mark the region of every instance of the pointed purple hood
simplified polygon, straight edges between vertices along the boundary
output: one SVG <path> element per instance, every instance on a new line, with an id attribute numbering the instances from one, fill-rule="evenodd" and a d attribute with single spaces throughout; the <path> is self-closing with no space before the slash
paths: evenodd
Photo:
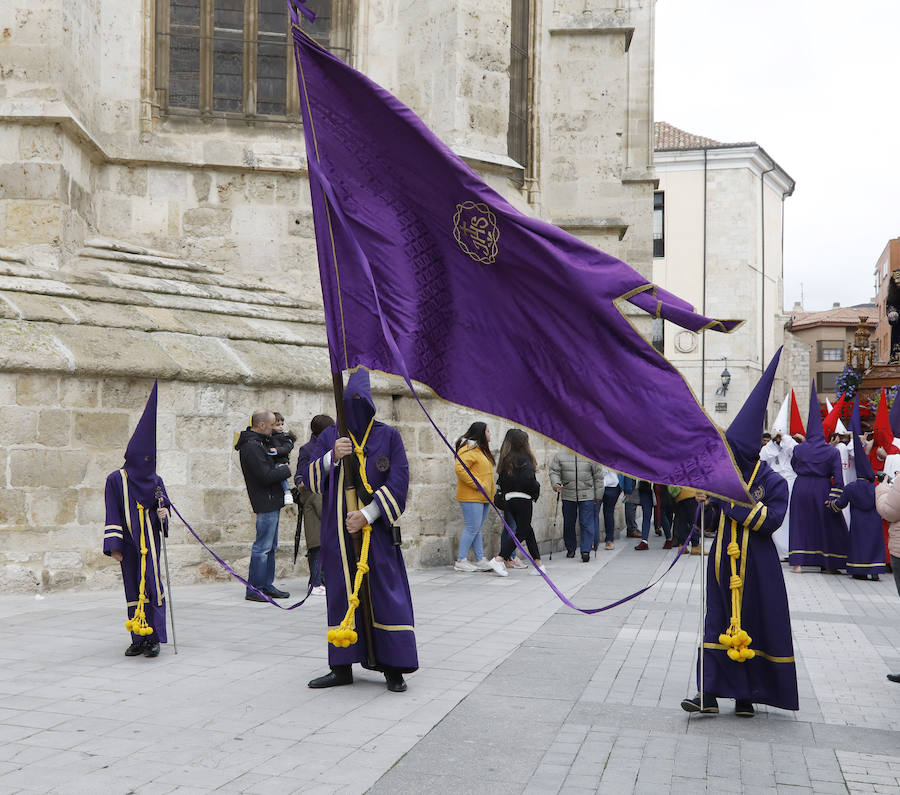
<path id="1" fill-rule="evenodd" d="M 900 437 L 900 391 L 895 398 L 889 413 L 889 421 L 894 437 Z"/>
<path id="2" fill-rule="evenodd" d="M 821 414 L 815 384 L 815 380 L 811 384 L 809 408 L 806 430 L 806 442 L 820 442 L 827 444 L 824 433 Z"/>
<path id="3" fill-rule="evenodd" d="M 759 458 L 761 439 L 765 423 L 766 409 L 782 349 L 779 348 L 736 416 L 726 431 L 725 436 L 727 440 L 745 480 L 749 478 Z"/>
<path id="4" fill-rule="evenodd" d="M 875 475 L 870 461 L 859 435 L 855 431 L 853 434 L 854 456 L 855 465 L 857 478 L 865 479 L 870 481 L 874 481 Z"/>
<path id="5" fill-rule="evenodd" d="M 371 393 L 369 371 L 363 368 L 358 368 L 349 376 L 344 393 L 344 404 L 348 428 L 360 444 L 369 424 L 376 412 Z"/>
<path id="6" fill-rule="evenodd" d="M 853 434 L 862 435 L 860 411 L 860 400 L 858 392 L 855 398 L 850 420 L 849 425 L 849 429 Z"/>
<path id="7" fill-rule="evenodd" d="M 124 469 L 127 473 L 129 484 L 129 493 L 134 500 L 149 508 L 156 505 L 156 491 L 159 481 L 156 471 L 157 450 L 156 444 L 158 382 L 155 381 L 142 415 L 126 448 Z"/>

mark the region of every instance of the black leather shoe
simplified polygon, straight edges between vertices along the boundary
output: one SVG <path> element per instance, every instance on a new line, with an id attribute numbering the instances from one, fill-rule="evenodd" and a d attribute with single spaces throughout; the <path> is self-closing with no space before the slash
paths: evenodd
<path id="1" fill-rule="evenodd" d="M 145 641 L 134 641 L 125 651 L 125 656 L 131 657 L 140 655 L 144 653 L 145 645 Z"/>
<path id="2" fill-rule="evenodd" d="M 718 714 L 719 710 L 716 698 L 704 694 L 702 710 L 699 695 L 691 699 L 682 699 L 681 706 L 684 711 L 691 713 Z"/>
<path id="3" fill-rule="evenodd" d="M 263 591 L 268 597 L 275 599 L 284 599 L 289 598 L 290 594 L 289 592 L 283 591 L 273 586 L 272 588 Z"/>
<path id="4" fill-rule="evenodd" d="M 886 676 L 888 680 L 896 683 L 900 683 L 900 674 L 887 674 Z"/>
<path id="5" fill-rule="evenodd" d="M 402 675 L 402 674 L 394 672 L 385 672 L 384 674 L 388 690 L 392 692 L 403 692 L 407 690 L 407 685 Z"/>
<path id="6" fill-rule="evenodd" d="M 735 715 L 742 717 L 754 717 L 755 713 L 755 710 L 752 702 L 745 700 L 735 700 Z"/>
<path id="7" fill-rule="evenodd" d="M 151 644 L 149 642 L 145 647 L 143 653 L 145 657 L 152 658 L 159 656 L 160 652 L 160 646 L 159 642 L 155 642 Z"/>
<path id="8" fill-rule="evenodd" d="M 254 592 L 247 592 L 245 596 L 245 600 L 249 601 L 260 602 L 267 602 L 266 598 L 263 596 Z"/>
<path id="9" fill-rule="evenodd" d="M 582 562 L 589 562 L 590 558 L 590 553 L 586 552 L 582 552 L 581 555 Z"/>
<path id="10" fill-rule="evenodd" d="M 575 551 L 573 550 L 571 551 L 567 551 L 566 556 L 568 558 L 574 558 L 575 554 Z"/>
<path id="11" fill-rule="evenodd" d="M 327 674 L 309 681 L 308 688 L 318 689 L 338 686 L 349 685 L 353 683 L 352 667 L 348 666 L 336 666 Z"/>

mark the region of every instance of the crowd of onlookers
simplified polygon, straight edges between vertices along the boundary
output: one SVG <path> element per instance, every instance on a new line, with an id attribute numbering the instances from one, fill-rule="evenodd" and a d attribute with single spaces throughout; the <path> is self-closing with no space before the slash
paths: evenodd
<path id="1" fill-rule="evenodd" d="M 663 549 L 679 546 L 692 534 L 692 554 L 700 554 L 700 538 L 696 526 L 696 492 L 628 478 L 565 449 L 554 455 L 549 465 L 549 482 L 556 499 L 549 543 L 551 553 L 561 543 L 570 559 L 579 553 L 583 562 L 589 562 L 601 545 L 601 515 L 603 522 L 603 549 L 615 549 L 617 503 L 623 497 L 626 536 L 638 540 L 635 551 L 649 550 L 651 528 L 657 536 L 664 536 Z M 491 433 L 485 422 L 474 422 L 456 442 L 457 500 L 460 504 L 464 527 L 460 537 L 454 568 L 462 572 L 489 571 L 505 577 L 509 569 L 527 567 L 517 558 L 510 531 L 526 546 L 537 567 L 532 574 L 544 569 L 531 521 L 533 504 L 541 494 L 536 474 L 537 466 L 524 431 L 515 428 L 507 432 L 496 460 L 490 448 Z M 490 515 L 489 497 L 505 512 L 498 555 L 491 559 L 485 558 L 483 534 Z M 562 517 L 561 537 L 554 535 L 560 512 Z M 641 527 L 637 523 L 637 508 L 641 510 Z"/>

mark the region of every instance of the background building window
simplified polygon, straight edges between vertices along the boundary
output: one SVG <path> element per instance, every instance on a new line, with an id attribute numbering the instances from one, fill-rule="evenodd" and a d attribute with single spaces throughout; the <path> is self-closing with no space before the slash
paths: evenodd
<path id="1" fill-rule="evenodd" d="M 528 171 L 529 87 L 528 75 L 530 30 L 530 0 L 511 0 L 511 44 L 509 98 L 508 155 Z"/>
<path id="2" fill-rule="evenodd" d="M 658 191 L 654 193 L 653 230 L 653 257 L 665 257 L 665 251 L 664 205 L 664 192 Z"/>
<path id="3" fill-rule="evenodd" d="M 157 0 L 155 63 L 157 102 L 162 113 L 295 120 L 299 118 L 299 101 L 288 16 L 284 0 Z M 349 25 L 349 0 L 307 0 L 307 5 L 319 15 L 314 24 L 301 17 L 301 26 L 309 36 L 346 61 L 348 53 L 349 31 L 336 32 L 333 25 L 337 21 L 344 27 Z"/>
<path id="4" fill-rule="evenodd" d="M 841 340 L 819 340 L 817 343 L 818 354 L 817 361 L 844 361 L 844 342 Z"/>
<path id="5" fill-rule="evenodd" d="M 837 378 L 840 376 L 841 372 L 819 372 L 816 379 L 817 383 L 817 392 L 823 402 L 826 396 L 835 392 Z"/>
<path id="6" fill-rule="evenodd" d="M 660 354 L 665 354 L 665 322 L 663 318 L 653 318 L 651 321 L 651 344 Z"/>

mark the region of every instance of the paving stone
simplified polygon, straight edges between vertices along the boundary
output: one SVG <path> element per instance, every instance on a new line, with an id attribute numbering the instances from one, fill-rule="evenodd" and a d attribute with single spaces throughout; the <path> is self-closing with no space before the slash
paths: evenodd
<path id="1" fill-rule="evenodd" d="M 854 595 L 843 578 L 796 577 L 787 581 L 790 601 L 804 607 L 794 627 L 802 710 L 796 714 L 762 707 L 754 720 L 686 715 L 678 703 L 692 691 L 698 604 L 696 563 L 687 560 L 650 592 L 612 611 L 587 618 L 562 607 L 540 578 L 514 577 L 500 589 L 495 578 L 460 580 L 437 570 L 410 572 L 423 670 L 407 677 L 411 688 L 403 695 L 386 693 L 380 674 L 360 671 L 353 687 L 313 692 L 304 683 L 326 667 L 324 604 L 318 602 L 289 613 L 243 604 L 241 587 L 230 583 L 180 587 L 177 601 L 179 656 L 167 647 L 156 661 L 124 659 L 120 592 L 67 593 L 40 601 L 5 596 L 0 608 L 0 792 L 37 789 L 79 792 L 196 792 L 218 786 L 223 792 L 335 792 L 414 793 L 675 792 L 900 792 L 900 747 L 897 743 L 900 690 L 884 683 L 884 672 L 900 660 L 900 612 L 890 587 Z M 579 604 L 598 605 L 621 596 L 660 573 L 669 558 L 658 550 L 631 557 L 627 548 L 614 551 L 591 573 L 554 559 L 553 577 Z M 134 761 L 125 776 L 119 766 L 122 757 Z"/>

